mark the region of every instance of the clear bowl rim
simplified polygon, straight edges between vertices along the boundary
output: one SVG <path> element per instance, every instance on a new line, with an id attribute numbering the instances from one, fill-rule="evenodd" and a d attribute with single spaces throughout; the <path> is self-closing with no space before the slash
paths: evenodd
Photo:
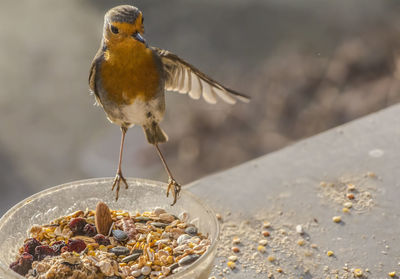
<path id="1" fill-rule="evenodd" d="M 103 177 L 99 178 L 94 178 L 78 180 L 65 183 L 48 188 L 32 195 L 19 202 L 9 209 L 0 219 L 0 230 L 3 226 L 3 223 L 10 218 L 21 208 L 41 196 L 50 194 L 69 187 L 73 187 L 79 184 L 86 184 L 96 182 L 102 182 L 113 181 L 114 177 Z M 216 249 L 220 234 L 220 225 L 216 217 L 215 212 L 198 197 L 192 193 L 182 188 L 180 195 L 180 198 L 187 196 L 194 200 L 204 208 L 206 212 L 210 213 L 213 217 L 212 219 L 216 229 L 216 234 L 210 246 L 204 254 L 187 268 L 181 272 L 168 276 L 168 278 L 175 279 L 192 271 L 202 263 L 204 262 L 207 257 Z M 135 181 L 146 185 L 146 187 L 162 188 L 167 186 L 166 183 L 154 180 L 129 177 L 126 181 Z M 7 264 L 0 261 L 0 271 L 3 271 L 7 275 L 21 278 L 25 278 L 24 276 L 20 275 L 9 269 Z M 183 188 L 187 188 L 184 185 Z"/>

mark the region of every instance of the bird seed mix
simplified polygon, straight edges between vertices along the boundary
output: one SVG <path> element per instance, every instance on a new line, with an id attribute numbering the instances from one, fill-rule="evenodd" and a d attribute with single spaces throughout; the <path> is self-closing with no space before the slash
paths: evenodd
<path id="1" fill-rule="evenodd" d="M 30 238 L 26 239 L 23 246 L 19 250 L 19 255 L 14 263 L 9 264 L 11 269 L 27 278 L 34 279 L 60 279 L 64 278 L 89 279 L 93 278 L 108 279 L 156 279 L 161 279 L 185 269 L 204 254 L 212 242 L 209 238 L 198 231 L 197 227 L 192 224 L 188 223 L 188 213 L 182 213 L 179 218 L 160 208 L 147 212 L 133 214 L 122 210 L 111 210 L 103 203 L 98 203 L 96 210 L 78 211 L 70 215 L 61 217 L 46 225 L 34 226 L 30 229 Z"/>

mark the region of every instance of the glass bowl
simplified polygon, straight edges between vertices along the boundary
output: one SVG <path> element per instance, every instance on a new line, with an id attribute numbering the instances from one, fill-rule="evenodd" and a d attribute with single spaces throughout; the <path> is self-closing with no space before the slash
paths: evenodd
<path id="1" fill-rule="evenodd" d="M 23 243 L 24 239 L 28 237 L 28 231 L 33 224 L 44 224 L 61 216 L 70 214 L 78 210 L 92 209 L 94 210 L 98 201 L 104 201 L 112 209 L 120 209 L 132 212 L 150 210 L 156 207 L 161 207 L 173 214 L 177 215 L 184 211 L 189 212 L 189 220 L 193 221 L 202 233 L 208 234 L 212 242 L 207 252 L 185 270 L 167 277 L 171 279 L 191 279 L 196 278 L 200 279 L 207 278 L 211 271 L 216 252 L 216 246 L 219 234 L 219 225 L 214 212 L 195 196 L 182 189 L 180 198 L 174 206 L 170 206 L 172 199 L 165 196 L 166 184 L 159 182 L 141 179 L 127 179 L 129 186 L 127 190 L 122 185 L 119 200 L 115 202 L 115 192 L 111 192 L 111 185 L 114 178 L 98 178 L 94 179 L 83 180 L 56 186 L 38 193 L 22 201 L 9 210 L 0 220 L 0 278 L 24 278 L 8 268 L 9 264 L 14 261 L 19 249 Z"/>

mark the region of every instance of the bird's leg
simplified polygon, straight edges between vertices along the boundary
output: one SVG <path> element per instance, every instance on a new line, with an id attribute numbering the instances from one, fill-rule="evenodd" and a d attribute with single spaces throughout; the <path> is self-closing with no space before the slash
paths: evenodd
<path id="1" fill-rule="evenodd" d="M 178 197 L 181 190 L 181 185 L 178 183 L 177 183 L 172 174 L 166 162 L 164 157 L 159 148 L 158 144 L 155 144 L 155 146 L 162 162 L 167 173 L 169 177 L 167 191 L 166 195 L 169 196 L 169 192 L 172 190 L 173 199 L 173 203 L 170 205 L 174 205 L 176 202 Z"/>
<path id="2" fill-rule="evenodd" d="M 125 137 L 127 130 L 127 128 L 125 127 L 121 127 L 121 133 L 122 131 L 120 150 L 119 157 L 119 161 L 118 166 L 117 173 L 114 179 L 112 186 L 112 192 L 114 189 L 116 185 L 116 200 L 118 200 L 119 194 L 120 185 L 121 181 L 125 184 L 126 189 L 128 189 L 128 185 L 126 179 L 123 177 L 121 168 L 122 160 L 123 149 Z"/>

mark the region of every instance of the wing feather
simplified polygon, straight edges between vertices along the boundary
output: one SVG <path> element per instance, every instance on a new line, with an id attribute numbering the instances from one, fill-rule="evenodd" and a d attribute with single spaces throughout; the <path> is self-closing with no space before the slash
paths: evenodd
<path id="1" fill-rule="evenodd" d="M 176 91 L 183 94 L 187 94 L 194 99 L 198 99 L 202 96 L 207 103 L 215 104 L 219 98 L 230 104 L 235 104 L 239 100 L 243 102 L 249 102 L 249 97 L 245 95 L 230 89 L 217 82 L 206 75 L 190 64 L 186 62 L 174 54 L 167 51 L 156 48 L 152 48 L 161 59 L 162 65 L 165 75 L 165 89 L 171 91 Z"/>
<path id="2" fill-rule="evenodd" d="M 198 76 L 193 73 L 191 73 L 191 89 L 189 93 L 189 96 L 194 99 L 196 100 L 200 99 L 202 92 L 202 86 L 200 81 L 198 77 Z"/>

